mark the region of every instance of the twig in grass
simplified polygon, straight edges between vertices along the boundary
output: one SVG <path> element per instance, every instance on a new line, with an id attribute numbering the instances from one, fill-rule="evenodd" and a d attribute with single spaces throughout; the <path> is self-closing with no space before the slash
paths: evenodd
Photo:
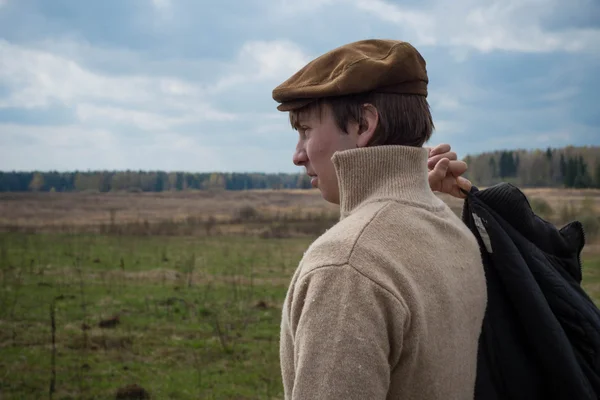
<path id="1" fill-rule="evenodd" d="M 246 301 L 248 302 L 252 302 L 254 295 L 254 279 L 255 271 L 254 269 L 256 257 L 256 253 L 253 253 L 251 258 L 250 261 L 250 272 L 249 270 L 250 278 L 250 286 L 248 289 L 248 296 Z M 270 255 L 270 250 L 269 253 Z"/>
<path id="2" fill-rule="evenodd" d="M 219 321 L 218 315 L 215 314 L 214 321 L 215 325 L 215 329 L 217 332 L 219 339 L 221 345 L 223 350 L 225 353 L 229 353 L 231 351 L 228 347 L 226 342 L 226 338 L 224 332 L 222 332 Z"/>
<path id="3" fill-rule="evenodd" d="M 83 314 L 84 314 L 84 318 L 87 317 L 86 306 L 85 297 L 84 282 L 82 272 L 81 263 L 79 257 L 76 258 L 76 263 L 75 267 L 78 275 L 79 281 L 79 285 L 81 301 L 81 306 Z"/>
<path id="4" fill-rule="evenodd" d="M 201 391 L 202 389 L 202 368 L 200 362 L 200 360 L 196 351 L 193 352 L 194 366 L 195 367 L 197 374 L 197 380 L 198 390 Z"/>
<path id="5" fill-rule="evenodd" d="M 192 253 L 189 260 L 188 267 L 188 288 L 190 288 L 192 286 L 193 274 L 195 267 L 195 255 L 192 251 Z"/>
<path id="6" fill-rule="evenodd" d="M 0 237 L 0 266 L 3 272 L 9 265 L 8 254 L 7 246 L 8 247 L 5 243 L 6 240 L 2 237 L 1 239 Z"/>
<path id="7" fill-rule="evenodd" d="M 51 377 L 49 391 L 49 399 L 52 400 L 55 391 L 56 379 L 56 339 L 55 341 L 56 333 L 55 308 L 55 300 L 52 300 L 50 307 L 51 333 L 52 350 L 51 355 Z"/>
<path id="8" fill-rule="evenodd" d="M 82 354 L 80 354 L 80 365 L 84 365 L 84 360 L 87 361 L 88 339 L 87 328 L 86 330 L 88 319 L 85 292 L 83 275 L 80 258 L 78 257 L 76 258 L 75 267 L 78 275 L 79 283 L 79 287 L 81 303 L 81 308 L 83 315 L 83 320 L 81 332 L 82 338 Z M 78 370 L 79 384 L 80 395 L 83 396 L 84 388 L 83 372 L 83 368 L 80 367 Z"/>
<path id="9" fill-rule="evenodd" d="M 17 274 L 17 276 L 14 282 L 15 282 L 15 290 L 14 299 L 11 306 L 9 316 L 10 320 L 14 320 L 14 315 L 17 303 L 18 303 L 21 289 L 22 285 L 22 276 L 23 268 L 19 268 Z"/>

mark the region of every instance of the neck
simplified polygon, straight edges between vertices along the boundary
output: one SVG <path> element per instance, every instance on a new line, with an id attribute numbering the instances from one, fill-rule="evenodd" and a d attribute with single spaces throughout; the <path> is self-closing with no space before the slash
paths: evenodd
<path id="1" fill-rule="evenodd" d="M 408 202 L 428 206 L 439 206 L 441 201 L 429 188 L 427 161 L 428 153 L 426 149 L 420 147 L 396 146 L 377 146 L 347 150 L 335 153 L 332 158 L 337 174 L 340 193 L 340 206 L 341 218 L 345 217 L 363 203 L 381 200 L 392 200 Z"/>

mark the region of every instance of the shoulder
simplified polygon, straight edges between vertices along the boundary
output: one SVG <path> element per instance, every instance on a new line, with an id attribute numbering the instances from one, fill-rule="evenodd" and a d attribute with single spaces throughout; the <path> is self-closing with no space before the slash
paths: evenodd
<path id="1" fill-rule="evenodd" d="M 394 202 L 388 202 L 366 228 L 360 238 L 358 245 L 367 248 L 375 247 L 377 251 L 382 251 L 381 246 L 399 251 L 403 251 L 416 247 L 427 249 L 435 248 L 436 244 L 452 243 L 456 246 L 466 246 L 471 249 L 479 249 L 477 241 L 469 228 L 453 210 L 445 202 L 441 201 L 438 205 L 431 207 L 425 207 L 417 205 Z"/>
<path id="2" fill-rule="evenodd" d="M 384 202 L 370 204 L 363 207 L 357 212 L 343 219 L 328 230 L 313 242 L 305 253 L 300 264 L 300 276 L 308 274 L 321 267 L 344 266 L 348 265 L 353 251 L 357 245 L 368 226 L 374 222 L 390 203 Z"/>

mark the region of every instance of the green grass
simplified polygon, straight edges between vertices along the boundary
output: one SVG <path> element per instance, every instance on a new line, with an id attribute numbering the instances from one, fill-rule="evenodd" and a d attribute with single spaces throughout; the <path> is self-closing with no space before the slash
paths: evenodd
<path id="1" fill-rule="evenodd" d="M 278 357 L 279 322 L 282 302 L 291 276 L 309 240 L 304 239 L 213 238 L 114 237 L 100 236 L 31 235 L 0 234 L 0 264 L 2 268 L 0 296 L 0 397 L 4 399 L 39 399 L 48 397 L 52 373 L 51 363 L 52 337 L 50 310 L 54 307 L 56 328 L 55 399 L 114 399 L 117 388 L 135 383 L 146 389 L 154 399 L 230 399 L 281 398 L 282 391 Z M 100 329 L 98 322 L 119 314 L 120 322 L 115 328 Z"/>
<path id="2" fill-rule="evenodd" d="M 583 281 L 582 286 L 590 296 L 595 301 L 596 305 L 600 306 L 600 255 L 589 255 L 582 260 L 583 266 Z"/>
<path id="3" fill-rule="evenodd" d="M 35 234 L 0 234 L 0 399 L 48 399 L 52 378 L 52 339 L 51 309 L 55 312 L 55 389 L 52 399 L 114 399 L 117 389 L 135 383 L 147 390 L 153 399 L 277 399 L 282 397 L 278 347 L 281 306 L 290 278 L 311 239 L 265 239 L 246 237 L 211 237 L 205 238 Z M 600 299 L 600 256 L 586 258 L 584 265 L 584 286 L 595 299 Z M 120 323 L 112 328 L 100 328 L 97 323 L 118 315 Z"/>

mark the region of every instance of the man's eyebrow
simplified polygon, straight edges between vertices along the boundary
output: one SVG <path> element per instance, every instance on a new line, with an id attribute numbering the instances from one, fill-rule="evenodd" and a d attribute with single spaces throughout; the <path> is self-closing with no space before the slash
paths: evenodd
<path id="1" fill-rule="evenodd" d="M 307 121 L 305 116 L 296 115 L 294 119 L 294 125 L 293 125 L 295 129 L 298 129 L 305 125 Z"/>

